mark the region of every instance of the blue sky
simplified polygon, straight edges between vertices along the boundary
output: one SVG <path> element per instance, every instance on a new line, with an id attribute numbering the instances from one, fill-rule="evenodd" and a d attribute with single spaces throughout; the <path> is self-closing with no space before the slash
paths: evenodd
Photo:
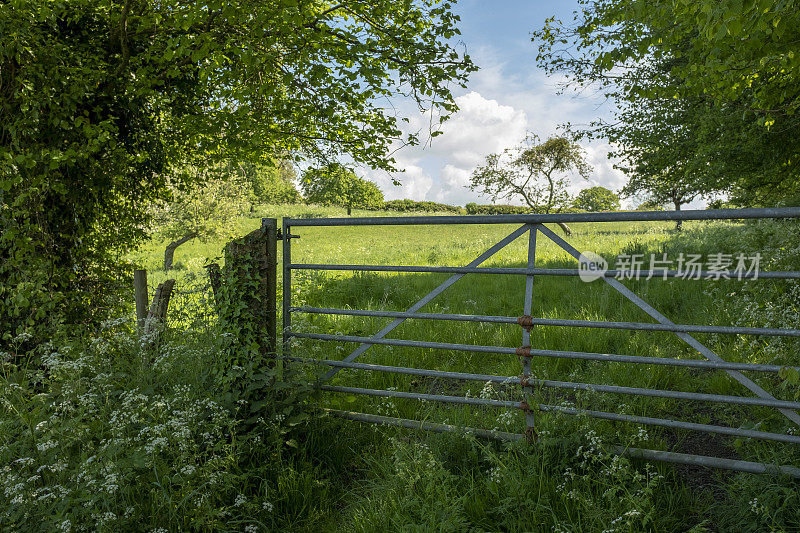
<path id="1" fill-rule="evenodd" d="M 566 123 L 583 124 L 609 112 L 609 104 L 591 95 L 557 94 L 557 79 L 547 77 L 536 65 L 536 48 L 530 37 L 531 31 L 542 27 L 546 18 L 554 15 L 568 21 L 579 4 L 574 1 L 512 1 L 460 0 L 454 8 L 461 17 L 461 39 L 480 70 L 472 75 L 466 90 L 460 89 L 455 93 L 460 111 L 445 123 L 442 134 L 423 147 L 404 148 L 395 155 L 404 172 L 394 175 L 403 183 L 401 187 L 393 186 L 389 175 L 384 172 L 364 171 L 365 175 L 380 185 L 388 199 L 407 198 L 436 201 L 462 205 L 468 202 L 488 203 L 488 199 L 470 191 L 466 186 L 472 171 L 487 155 L 519 144 L 529 131 L 544 137 L 556 133 L 558 125 Z M 622 173 L 613 169 L 613 162 L 606 157 L 610 146 L 600 141 L 585 145 L 587 159 L 595 170 L 588 181 L 573 176 L 571 188 L 573 193 L 590 186 L 602 185 L 617 191 L 626 180 Z M 412 115 L 412 126 L 422 130 L 429 121 L 426 117 Z"/>

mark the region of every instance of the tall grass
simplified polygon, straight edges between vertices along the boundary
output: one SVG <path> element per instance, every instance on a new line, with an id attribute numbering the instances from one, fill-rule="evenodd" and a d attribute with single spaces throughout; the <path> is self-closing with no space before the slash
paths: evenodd
<path id="1" fill-rule="evenodd" d="M 559 531 L 793 530 L 800 527 L 796 481 L 645 463 L 605 455 L 601 444 L 618 444 L 800 465 L 797 447 L 715 437 L 537 412 L 538 443 L 505 446 L 460 435 L 430 435 L 321 418 L 304 429 L 296 450 L 269 457 L 273 468 L 264 489 L 275 511 L 251 523 L 242 518 L 203 522 L 203 527 L 244 527 L 302 529 L 458 531 L 466 530 Z M 430 265 L 465 265 L 517 226 L 448 226 L 296 228 L 292 247 L 294 262 Z M 612 263 L 619 253 L 669 254 L 766 251 L 764 265 L 796 270 L 800 264 L 793 224 L 692 223 L 676 234 L 669 223 L 635 223 L 575 224 L 569 242 L 581 251 L 596 251 Z M 704 281 L 674 280 L 624 281 L 627 286 L 677 323 L 798 327 L 797 283 L 781 281 Z M 365 309 L 404 310 L 445 279 L 447 275 L 296 271 L 293 280 L 292 305 Z M 774 431 L 795 431 L 784 417 L 772 410 L 584 392 L 567 393 L 546 389 L 533 392 L 537 402 Z M 542 358 L 532 362 L 536 378 L 740 395 L 750 393 L 724 373 L 613 363 Z M 533 315 L 538 317 L 651 322 L 648 316 L 600 280 L 588 284 L 573 278 L 538 276 L 534 284 Z M 667 357 L 700 357 L 673 334 L 536 326 L 529 342 L 538 348 Z M 525 428 L 521 413 L 337 394 L 319 394 L 314 402 L 322 406 L 517 432 Z M 516 316 L 522 314 L 524 280 L 515 276 L 468 275 L 422 310 L 436 312 Z M 513 376 L 520 375 L 521 365 L 513 356 L 375 345 L 358 362 Z M 519 388 L 343 369 L 332 383 L 362 387 L 520 400 Z M 511 347 L 521 345 L 520 327 L 408 319 L 389 337 Z M 737 336 L 695 335 L 727 361 L 798 364 L 797 342 Z M 387 319 L 296 314 L 293 318 L 293 330 L 370 336 L 387 323 Z M 203 277 L 203 264 L 220 258 L 223 242 L 197 242 L 184 245 L 176 252 L 177 279 Z M 344 216 L 344 210 L 306 206 L 265 206 L 239 222 L 242 234 L 259 226 L 261 217 Z M 346 356 L 356 345 L 294 339 L 293 350 L 300 356 L 336 359 Z M 575 268 L 574 259 L 539 234 L 536 250 L 536 267 Z M 165 243 L 152 242 L 132 258 L 151 272 L 151 284 L 166 276 L 158 271 Z M 519 238 L 483 266 L 525 266 L 527 241 Z M 775 376 L 751 376 L 776 397 L 792 397 L 797 391 Z M 248 458 L 231 470 L 254 484 Z M 224 510 L 236 507 L 234 501 L 216 504 Z M 201 383 L 186 375 L 193 388 Z"/>

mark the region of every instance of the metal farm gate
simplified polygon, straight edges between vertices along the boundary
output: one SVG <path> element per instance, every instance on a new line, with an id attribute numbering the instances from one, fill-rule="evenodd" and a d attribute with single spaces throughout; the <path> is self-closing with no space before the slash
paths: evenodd
<path id="1" fill-rule="evenodd" d="M 283 347 L 285 360 L 332 366 L 322 380 L 327 381 L 343 368 L 472 381 L 518 384 L 526 394 L 536 387 L 592 391 L 606 393 L 775 408 L 793 423 L 800 426 L 800 402 L 776 399 L 741 372 L 778 373 L 783 367 L 776 365 L 726 362 L 707 346 L 693 337 L 691 333 L 800 337 L 800 330 L 768 328 L 676 324 L 616 279 L 619 270 L 604 270 L 548 228 L 543 223 L 616 222 L 800 218 L 800 208 L 761 209 L 520 215 L 384 217 L 353 218 L 283 219 Z M 523 224 L 464 267 L 318 264 L 292 263 L 292 231 L 299 227 L 402 225 L 446 225 Z M 386 311 L 301 307 L 292 307 L 292 272 L 296 270 L 317 270 L 428 273 L 450 273 L 449 278 L 405 311 Z M 535 437 L 534 416 L 537 411 L 586 416 L 609 420 L 787 443 L 800 444 L 800 436 L 733 427 L 544 404 L 528 405 L 525 393 L 522 401 L 512 401 L 327 385 L 320 385 L 326 391 L 524 410 L 526 417 L 525 433 L 499 432 L 370 414 L 332 410 L 332 414 L 351 420 L 437 431 L 466 430 L 476 435 L 513 440 Z M 722 370 L 754 394 L 749 397 L 537 379 L 531 378 L 531 358 L 562 358 L 627 363 L 634 365 L 658 365 L 701 370 Z M 609 285 L 656 321 L 652 323 L 548 319 L 531 316 L 535 276 L 578 276 L 592 270 Z M 671 332 L 702 355 L 704 359 L 686 359 L 539 349 L 530 345 L 530 329 L 536 326 L 549 326 Z M 419 312 L 423 307 L 466 275 L 475 273 L 526 276 L 522 316 L 487 316 Z M 384 345 L 501 354 L 520 357 L 522 375 L 510 377 L 358 363 L 356 359 L 374 345 Z M 522 329 L 520 346 L 486 346 L 387 338 L 388 334 L 407 319 L 437 320 L 519 325 Z M 800 477 L 800 467 L 782 466 L 724 458 L 620 446 L 613 446 L 608 451 L 632 457 L 757 473 L 774 473 Z M 292 331 L 293 313 L 304 313 L 388 318 L 392 321 L 371 336 L 333 335 Z M 342 360 L 320 360 L 290 354 L 290 340 L 294 338 L 359 343 L 359 347 Z M 534 268 L 537 236 L 549 239 L 579 262 L 576 269 Z M 527 234 L 527 268 L 492 268 L 479 266 L 513 241 Z M 800 279 L 800 271 L 740 272 L 718 270 L 697 273 L 704 277 L 751 279 Z M 648 279 L 678 277 L 681 270 L 641 270 L 640 274 Z"/>

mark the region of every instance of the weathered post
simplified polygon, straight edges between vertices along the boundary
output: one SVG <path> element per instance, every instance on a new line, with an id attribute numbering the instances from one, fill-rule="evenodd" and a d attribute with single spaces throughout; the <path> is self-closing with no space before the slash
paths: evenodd
<path id="1" fill-rule="evenodd" d="M 204 267 L 207 271 L 214 298 L 215 305 L 218 307 L 220 303 L 220 291 L 222 284 L 222 275 L 220 265 L 217 263 L 212 263 Z"/>
<path id="2" fill-rule="evenodd" d="M 168 279 L 158 285 L 156 289 L 142 329 L 143 340 L 145 341 L 145 348 L 142 353 L 144 364 L 148 366 L 152 364 L 153 360 L 153 355 L 151 349 L 155 347 L 159 342 L 163 331 L 165 327 L 168 308 L 175 283 L 175 279 Z"/>
<path id="3" fill-rule="evenodd" d="M 150 308 L 147 317 L 145 327 L 145 334 L 151 334 L 161 328 L 166 321 L 168 307 L 176 280 L 174 279 L 168 279 L 158 285 L 154 294 Z"/>
<path id="4" fill-rule="evenodd" d="M 142 269 L 134 270 L 134 294 L 136 313 L 137 324 L 139 331 L 143 330 L 148 311 L 148 294 L 147 271 Z"/>

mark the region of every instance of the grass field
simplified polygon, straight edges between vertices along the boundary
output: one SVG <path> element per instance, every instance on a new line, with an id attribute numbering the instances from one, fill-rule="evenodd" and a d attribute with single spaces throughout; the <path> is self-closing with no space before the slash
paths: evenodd
<path id="1" fill-rule="evenodd" d="M 425 435 L 411 431 L 368 427 L 352 422 L 326 420 L 319 430 L 308 434 L 305 449 L 326 489 L 322 497 L 314 487 L 287 489 L 284 526 L 301 529 L 318 527 L 369 531 L 380 530 L 647 531 L 706 530 L 800 530 L 795 481 L 615 459 L 600 452 L 599 442 L 786 464 L 800 465 L 798 447 L 545 413 L 536 413 L 537 444 L 502 445 L 457 435 Z M 518 226 L 444 226 L 295 228 L 300 237 L 292 243 L 293 262 L 464 266 Z M 575 224 L 569 242 L 579 250 L 599 253 L 612 264 L 619 253 L 665 254 L 674 259 L 681 253 L 755 252 L 752 242 L 742 240 L 743 227 L 734 224 L 693 222 L 676 234 L 671 223 L 619 223 Z M 447 278 L 448 274 L 403 274 L 295 271 L 291 304 L 318 307 L 403 311 Z M 780 432 L 792 431 L 789 421 L 772 409 L 550 389 L 535 390 L 535 402 Z M 624 283 L 676 323 L 762 326 L 759 312 L 740 303 L 750 292 L 747 285 L 788 283 L 769 280 L 748 281 L 653 280 Z M 749 392 L 724 373 L 597 361 L 535 358 L 531 366 L 534 378 L 748 396 Z M 587 283 L 570 277 L 538 276 L 534 281 L 533 317 L 645 322 L 653 320 L 602 281 Z M 522 412 L 323 392 L 316 401 L 326 407 L 513 432 L 525 430 Z M 536 326 L 529 341 L 535 348 L 664 357 L 702 358 L 672 333 Z M 469 274 L 421 310 L 428 312 L 521 316 L 525 283 L 521 276 Z M 517 377 L 522 370 L 516 356 L 374 345 L 357 362 Z M 337 385 L 513 400 L 523 399 L 518 387 L 343 369 L 331 383 Z M 453 343 L 514 347 L 521 345 L 520 326 L 408 319 L 387 337 Z M 770 344 L 749 336 L 694 335 L 727 361 L 779 364 L 798 363 L 797 342 Z M 370 336 L 392 319 L 294 314 L 293 331 Z M 201 278 L 203 263 L 220 256 L 222 241 L 187 243 L 176 252 L 177 281 Z M 343 216 L 343 210 L 305 206 L 266 206 L 240 223 L 242 233 L 258 226 L 260 216 Z M 293 339 L 293 356 L 341 359 L 358 345 Z M 575 261 L 540 233 L 536 248 L 536 268 L 575 268 Z M 482 265 L 521 267 L 526 265 L 527 239 L 524 235 Z M 153 243 L 132 258 L 151 271 L 151 283 L 158 282 L 162 243 Z M 750 376 L 774 396 L 790 399 L 779 378 L 768 374 Z"/>

